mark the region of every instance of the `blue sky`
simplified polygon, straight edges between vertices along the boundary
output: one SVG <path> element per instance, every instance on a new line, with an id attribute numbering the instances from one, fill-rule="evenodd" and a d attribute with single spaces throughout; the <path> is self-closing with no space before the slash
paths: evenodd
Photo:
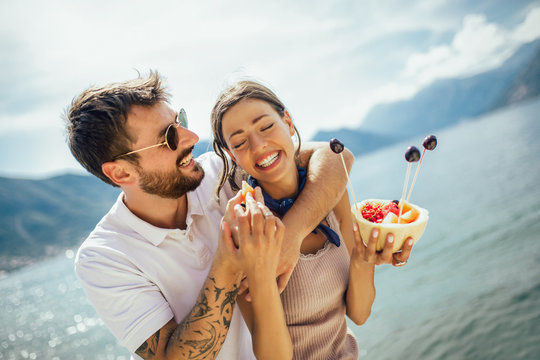
<path id="1" fill-rule="evenodd" d="M 73 97 L 87 87 L 136 77 L 137 73 L 155 69 L 165 76 L 173 96 L 173 105 L 185 107 L 191 127 L 202 138 L 210 137 L 209 114 L 217 95 L 228 84 L 240 78 L 251 77 L 269 84 L 287 105 L 304 139 L 308 139 L 319 129 L 358 126 L 369 109 L 376 104 L 410 97 L 437 78 L 470 76 L 499 66 L 522 44 L 540 37 L 540 1 L 509 1 L 419 0 L 406 2 L 394 0 L 323 1 L 248 1 L 240 0 L 218 1 L 75 1 L 1 0 L 0 12 L 0 176 L 41 178 L 66 171 L 81 171 L 64 143 L 64 126 L 61 115 Z"/>

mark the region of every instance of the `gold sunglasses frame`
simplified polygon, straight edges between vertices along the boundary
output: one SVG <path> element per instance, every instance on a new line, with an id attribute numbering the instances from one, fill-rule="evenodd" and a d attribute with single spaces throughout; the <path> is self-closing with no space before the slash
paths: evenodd
<path id="1" fill-rule="evenodd" d="M 125 156 L 136 153 L 153 148 L 162 146 L 166 145 L 171 151 L 175 151 L 176 149 L 173 150 L 170 146 L 168 140 L 168 135 L 173 127 L 175 132 L 179 126 L 187 128 L 187 116 L 185 110 L 182 108 L 177 114 L 176 118 L 174 123 L 169 124 L 166 130 L 165 135 L 165 141 L 158 144 L 153 145 L 136 150 L 125 153 L 114 157 L 114 160 L 118 159 Z"/>

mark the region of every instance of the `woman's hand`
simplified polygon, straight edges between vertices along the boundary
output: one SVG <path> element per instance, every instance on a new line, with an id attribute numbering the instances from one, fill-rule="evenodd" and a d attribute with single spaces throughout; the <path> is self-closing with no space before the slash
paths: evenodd
<path id="1" fill-rule="evenodd" d="M 242 282 L 240 292 L 241 294 L 248 286 L 248 282 L 266 282 L 271 280 L 275 283 L 276 273 L 280 258 L 280 253 L 284 235 L 284 226 L 279 218 L 276 217 L 262 202 L 262 194 L 259 201 L 255 201 L 249 193 L 247 196 L 245 209 L 235 200 L 239 195 L 230 200 L 227 211 L 231 211 L 229 205 L 233 206 L 234 218 L 228 216 L 234 224 L 231 228 L 232 233 L 238 248 L 236 255 L 241 268 L 247 278 Z M 250 300 L 251 296 L 248 294 L 247 299 Z"/>
<path id="2" fill-rule="evenodd" d="M 413 244 L 412 238 L 408 238 L 404 243 L 401 251 L 392 254 L 394 235 L 391 233 L 388 234 L 386 240 L 385 245 L 382 251 L 376 251 L 379 235 L 379 229 L 373 229 L 370 235 L 370 238 L 366 246 L 363 241 L 357 224 L 353 223 L 353 230 L 355 242 L 355 246 L 350 260 L 361 263 L 366 263 L 378 265 L 385 264 L 391 264 L 397 267 L 403 266 L 407 263 Z"/>

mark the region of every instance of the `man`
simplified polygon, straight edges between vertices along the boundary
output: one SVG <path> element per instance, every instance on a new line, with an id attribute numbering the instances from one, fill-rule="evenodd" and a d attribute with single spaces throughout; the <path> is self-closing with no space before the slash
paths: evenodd
<path id="1" fill-rule="evenodd" d="M 169 98 L 157 73 L 151 72 L 148 77 L 86 90 L 73 101 L 67 113 L 69 144 L 74 157 L 90 172 L 111 185 L 120 187 L 122 192 L 117 201 L 81 246 L 76 259 L 76 272 L 90 301 L 119 342 L 133 353 L 133 358 L 158 359 L 212 359 L 217 357 L 225 359 L 253 358 L 250 335 L 239 311 L 234 310 L 242 276 L 241 269 L 228 227 L 220 224 L 228 200 L 233 194 L 229 186 L 220 193 L 218 202 L 213 195 L 221 165 L 215 153 L 208 153 L 194 160 L 191 152 L 199 137 L 185 127 L 185 112 L 175 113 L 168 103 Z M 310 156 L 308 183 L 283 221 L 286 228 L 284 246 L 279 272 L 279 287 L 284 288 L 298 258 L 301 240 L 315 228 L 343 194 L 346 182 L 342 166 L 328 146 L 317 149 L 303 150 L 303 157 Z M 352 163 L 352 154 L 345 152 L 349 168 Z M 265 221 L 259 213 L 256 221 Z"/>

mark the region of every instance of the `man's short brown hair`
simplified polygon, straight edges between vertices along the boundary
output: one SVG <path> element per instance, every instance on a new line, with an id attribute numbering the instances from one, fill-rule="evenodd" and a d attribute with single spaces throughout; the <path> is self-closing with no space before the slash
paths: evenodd
<path id="1" fill-rule="evenodd" d="M 168 102 L 170 96 L 166 90 L 159 75 L 156 71 L 150 71 L 149 75 L 124 82 L 112 83 L 102 87 L 90 87 L 74 99 L 64 115 L 67 123 L 67 135 L 70 149 L 73 155 L 84 168 L 108 184 L 116 186 L 102 171 L 102 164 L 113 159 L 119 154 L 131 151 L 130 145 L 137 140 L 126 129 L 127 116 L 134 105 L 147 106 L 152 106 L 160 102 Z M 123 159 L 138 164 L 138 154 L 133 154 L 123 157 Z"/>

